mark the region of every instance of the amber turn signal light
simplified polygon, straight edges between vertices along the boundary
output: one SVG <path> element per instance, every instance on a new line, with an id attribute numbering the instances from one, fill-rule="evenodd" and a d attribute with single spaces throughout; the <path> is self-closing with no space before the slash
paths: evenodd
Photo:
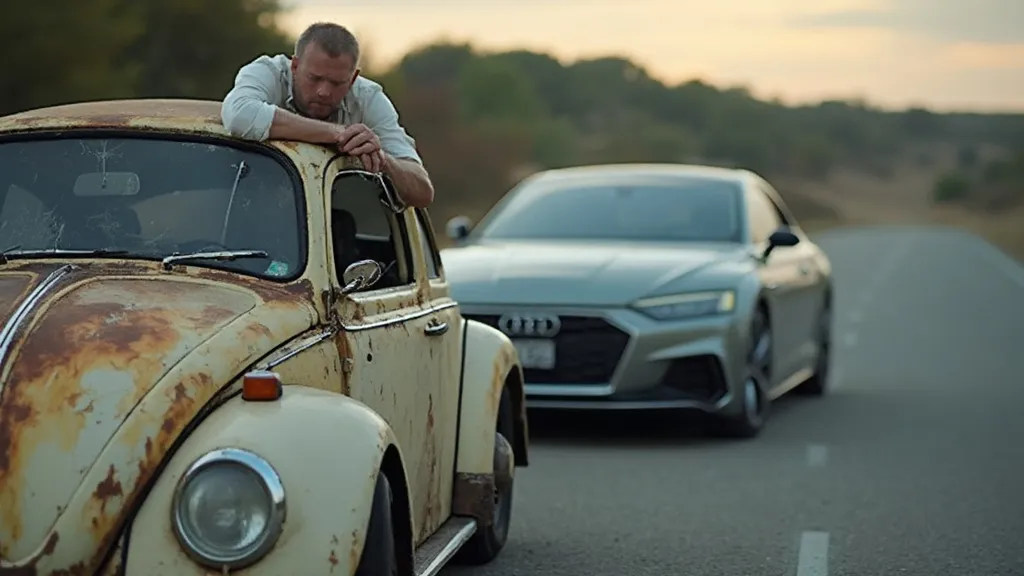
<path id="1" fill-rule="evenodd" d="M 283 395 L 283 386 L 280 377 L 277 373 L 269 371 L 254 371 L 246 373 L 243 377 L 242 388 L 242 398 L 246 401 L 272 401 L 277 400 Z"/>

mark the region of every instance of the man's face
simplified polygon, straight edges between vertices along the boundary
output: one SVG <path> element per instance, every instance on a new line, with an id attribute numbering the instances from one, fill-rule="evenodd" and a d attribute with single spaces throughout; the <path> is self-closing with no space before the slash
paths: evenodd
<path id="1" fill-rule="evenodd" d="M 338 108 L 350 89 L 359 72 L 355 67 L 351 57 L 344 54 L 334 59 L 314 43 L 311 43 L 305 49 L 303 54 L 293 56 L 291 64 L 293 79 L 293 95 L 296 107 L 302 114 L 312 118 L 322 120 L 331 116 Z"/>

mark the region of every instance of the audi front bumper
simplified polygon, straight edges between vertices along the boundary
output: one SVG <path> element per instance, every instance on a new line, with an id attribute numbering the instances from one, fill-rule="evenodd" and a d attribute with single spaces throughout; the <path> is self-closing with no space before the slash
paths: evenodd
<path id="1" fill-rule="evenodd" d="M 632 309 L 529 306 L 489 306 L 462 304 L 462 313 L 465 317 L 492 326 L 506 333 L 517 347 L 524 370 L 527 406 L 532 409 L 634 410 L 651 409 L 696 409 L 711 413 L 737 413 L 740 409 L 739 381 L 743 370 L 747 323 L 731 315 L 666 322 L 654 320 Z"/>

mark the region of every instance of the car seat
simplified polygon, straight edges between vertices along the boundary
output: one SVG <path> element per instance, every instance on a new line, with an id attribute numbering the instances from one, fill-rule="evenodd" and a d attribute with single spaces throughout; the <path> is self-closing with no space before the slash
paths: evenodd
<path id="1" fill-rule="evenodd" d="M 341 209 L 332 209 L 331 214 L 332 240 L 337 278 L 343 284 L 343 275 L 346 268 L 359 259 L 359 255 L 356 223 L 353 215 L 348 211 Z"/>

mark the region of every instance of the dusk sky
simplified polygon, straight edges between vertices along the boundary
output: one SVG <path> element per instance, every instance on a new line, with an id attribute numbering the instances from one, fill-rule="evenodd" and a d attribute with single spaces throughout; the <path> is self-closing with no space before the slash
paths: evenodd
<path id="1" fill-rule="evenodd" d="M 660 79 L 672 83 L 698 77 L 717 84 L 745 84 L 761 97 L 779 97 L 788 102 L 803 102 L 828 98 L 862 98 L 887 107 L 923 104 L 936 109 L 1009 110 L 1024 111 L 1024 0 L 708 0 L 700 3 L 692 0 L 575 1 L 567 0 L 289 0 L 293 8 L 284 23 L 295 34 L 313 21 L 326 20 L 345 24 L 361 38 L 369 58 L 387 65 L 411 49 L 442 38 L 469 42 L 482 49 L 524 48 L 548 52 L 567 62 L 577 58 L 619 54 L 631 57 Z"/>

